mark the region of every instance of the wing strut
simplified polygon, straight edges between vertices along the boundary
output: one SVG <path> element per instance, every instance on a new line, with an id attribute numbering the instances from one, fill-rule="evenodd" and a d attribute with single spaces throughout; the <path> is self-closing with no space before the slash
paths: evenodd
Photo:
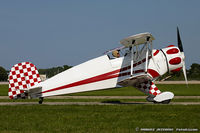
<path id="1" fill-rule="evenodd" d="M 147 36 L 146 41 L 148 41 L 144 44 L 146 44 L 146 58 L 145 69 L 145 73 L 147 73 L 148 67 L 149 51 L 149 44 L 151 44 L 151 51 L 152 49 L 152 41 L 151 41 L 149 36 Z"/>
<path id="2" fill-rule="evenodd" d="M 133 63 L 134 65 L 133 57 L 133 53 L 134 55 L 133 50 L 133 46 L 132 44 L 131 51 L 131 76 L 133 76 Z"/>
<path id="3" fill-rule="evenodd" d="M 148 50 L 149 52 L 148 47 L 148 43 L 146 43 L 146 47 L 147 51 L 146 52 L 146 60 L 145 69 L 145 73 L 147 73 L 147 69 L 148 61 Z"/>

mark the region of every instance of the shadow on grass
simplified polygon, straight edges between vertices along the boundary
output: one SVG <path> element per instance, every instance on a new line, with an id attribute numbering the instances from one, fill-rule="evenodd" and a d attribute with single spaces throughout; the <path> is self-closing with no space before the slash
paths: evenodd
<path id="1" fill-rule="evenodd" d="M 150 104 L 146 102 L 122 102 L 119 100 L 105 100 L 107 101 L 103 101 L 100 103 L 104 103 L 115 104 L 123 104 L 127 105 L 136 104 Z"/>

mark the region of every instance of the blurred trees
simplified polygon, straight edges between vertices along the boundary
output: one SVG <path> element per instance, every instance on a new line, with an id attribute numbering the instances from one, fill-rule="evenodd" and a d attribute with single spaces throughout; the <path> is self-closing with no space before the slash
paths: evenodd
<path id="1" fill-rule="evenodd" d="M 200 80 L 200 64 L 194 63 L 193 63 L 188 71 L 187 69 L 186 71 L 188 80 Z M 180 72 L 172 73 L 168 74 L 170 73 L 167 73 L 158 79 L 159 80 L 164 80 L 162 79 L 169 80 L 185 80 L 184 77 L 182 69 Z"/>
<path id="2" fill-rule="evenodd" d="M 7 71 L 1 66 L 0 67 L 0 81 L 7 81 L 8 77 Z"/>
<path id="3" fill-rule="evenodd" d="M 188 70 L 188 78 L 191 79 L 196 80 L 200 80 L 200 64 L 194 63 L 190 66 L 192 67 Z"/>
<path id="4" fill-rule="evenodd" d="M 47 78 L 49 78 L 55 75 L 68 69 L 72 67 L 73 66 L 64 65 L 62 66 L 54 67 L 46 69 L 41 69 L 37 70 L 39 71 L 39 74 L 46 74 Z"/>

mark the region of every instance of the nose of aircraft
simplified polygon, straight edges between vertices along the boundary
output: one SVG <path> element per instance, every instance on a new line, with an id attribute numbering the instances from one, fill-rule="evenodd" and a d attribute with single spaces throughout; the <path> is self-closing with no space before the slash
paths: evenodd
<path id="1" fill-rule="evenodd" d="M 179 72 L 182 68 L 184 76 L 186 83 L 187 84 L 188 84 L 187 79 L 186 71 L 185 62 L 185 55 L 184 55 L 182 42 L 180 36 L 178 26 L 177 28 L 177 37 L 178 47 L 173 45 L 169 45 L 168 47 L 162 49 L 162 51 L 164 54 L 166 58 L 166 62 L 168 67 L 168 71 L 173 73 L 175 72 Z"/>

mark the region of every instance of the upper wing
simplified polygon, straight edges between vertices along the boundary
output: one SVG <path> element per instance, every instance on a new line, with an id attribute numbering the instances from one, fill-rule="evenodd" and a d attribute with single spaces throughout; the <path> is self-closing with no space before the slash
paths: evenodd
<path id="1" fill-rule="evenodd" d="M 123 40 L 120 41 L 120 43 L 126 47 L 131 47 L 133 45 L 138 45 L 146 43 L 146 42 L 151 40 L 155 40 L 156 39 L 152 36 L 153 35 L 147 32 L 146 33 L 142 33 L 131 36 L 128 37 L 123 39 Z"/>

